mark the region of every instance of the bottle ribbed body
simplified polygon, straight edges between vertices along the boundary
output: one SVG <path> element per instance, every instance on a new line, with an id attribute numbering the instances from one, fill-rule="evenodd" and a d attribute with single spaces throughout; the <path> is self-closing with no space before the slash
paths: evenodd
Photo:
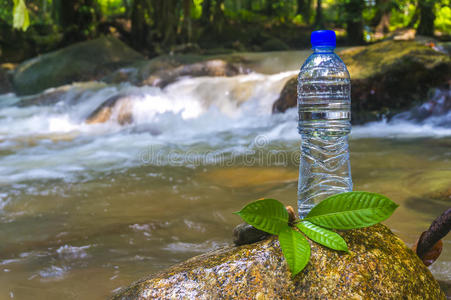
<path id="1" fill-rule="evenodd" d="M 344 63 L 331 49 L 315 49 L 314 53 L 308 58 L 302 67 L 298 79 L 298 94 L 299 132 L 301 136 L 301 152 L 298 191 L 298 208 L 300 217 L 305 217 L 312 207 L 331 195 L 352 190 L 352 181 L 350 169 L 348 138 L 351 129 L 350 96 L 351 87 L 349 74 Z"/>

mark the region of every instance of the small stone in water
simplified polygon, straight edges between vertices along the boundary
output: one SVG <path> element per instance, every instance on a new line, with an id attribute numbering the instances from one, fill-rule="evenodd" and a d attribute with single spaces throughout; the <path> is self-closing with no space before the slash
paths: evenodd
<path id="1" fill-rule="evenodd" d="M 234 233 L 234 244 L 237 246 L 248 244 L 251 244 L 262 240 L 270 236 L 270 234 L 255 228 L 255 227 L 246 223 L 243 223 L 236 226 L 233 233 Z"/>

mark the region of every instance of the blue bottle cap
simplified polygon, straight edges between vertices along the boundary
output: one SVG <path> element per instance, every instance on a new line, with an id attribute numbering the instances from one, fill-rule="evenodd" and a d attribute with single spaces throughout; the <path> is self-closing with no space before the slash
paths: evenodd
<path id="1" fill-rule="evenodd" d="M 320 30 L 316 31 L 311 32 L 311 40 L 312 48 L 322 47 L 329 48 L 335 48 L 336 46 L 336 35 L 334 31 L 330 30 Z"/>

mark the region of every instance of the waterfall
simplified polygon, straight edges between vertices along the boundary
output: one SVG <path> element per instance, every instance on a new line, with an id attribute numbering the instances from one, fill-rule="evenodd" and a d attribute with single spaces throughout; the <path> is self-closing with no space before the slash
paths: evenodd
<path id="1" fill-rule="evenodd" d="M 212 77 L 182 78 L 163 89 L 148 86 L 136 87 L 128 84 L 110 85 L 99 83 L 76 84 L 64 88 L 62 92 L 57 89 L 46 91 L 42 95 L 20 98 L 12 94 L 0 95 L 0 183 L 12 183 L 26 180 L 58 178 L 69 181 L 76 180 L 77 176 L 89 176 L 90 172 L 102 172 L 114 169 L 128 168 L 141 165 L 143 154 L 156 147 L 164 153 L 176 148 L 180 151 L 188 151 L 200 145 L 205 149 L 218 152 L 237 153 L 243 152 L 261 136 L 266 144 L 293 145 L 299 143 L 299 136 L 296 130 L 296 114 L 293 109 L 281 114 L 271 115 L 271 109 L 284 85 L 298 71 L 291 71 L 269 75 L 255 73 L 230 77 Z M 421 120 L 408 118 L 413 112 L 409 112 L 388 122 L 384 121 L 354 127 L 350 138 L 383 137 L 439 137 L 451 135 L 451 128 L 448 114 L 430 116 Z M 109 109 L 102 122 L 90 123 L 85 121 L 103 106 Z M 128 113 L 128 118 L 123 122 L 119 122 L 120 116 Z M 109 107 L 104 104 L 109 99 L 114 100 Z"/>

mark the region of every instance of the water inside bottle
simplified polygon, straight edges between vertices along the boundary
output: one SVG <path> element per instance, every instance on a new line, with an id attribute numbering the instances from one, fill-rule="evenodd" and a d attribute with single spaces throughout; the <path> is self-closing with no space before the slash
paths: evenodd
<path id="1" fill-rule="evenodd" d="M 298 211 L 301 218 L 306 216 L 313 206 L 328 197 L 338 193 L 352 191 L 352 182 L 349 159 L 348 136 L 351 130 L 350 93 L 351 86 L 349 75 L 344 64 L 336 54 L 331 53 L 314 53 L 305 63 L 299 75 L 298 93 L 299 131 L 302 139 L 299 175 L 298 198 Z"/>
<path id="2" fill-rule="evenodd" d="M 299 115 L 299 130 L 301 134 L 309 132 L 316 134 L 328 136 L 339 136 L 349 134 L 350 130 L 350 80 L 347 78 L 314 78 L 304 79 L 303 77 L 298 89 L 298 94 L 302 100 L 298 105 Z"/>

